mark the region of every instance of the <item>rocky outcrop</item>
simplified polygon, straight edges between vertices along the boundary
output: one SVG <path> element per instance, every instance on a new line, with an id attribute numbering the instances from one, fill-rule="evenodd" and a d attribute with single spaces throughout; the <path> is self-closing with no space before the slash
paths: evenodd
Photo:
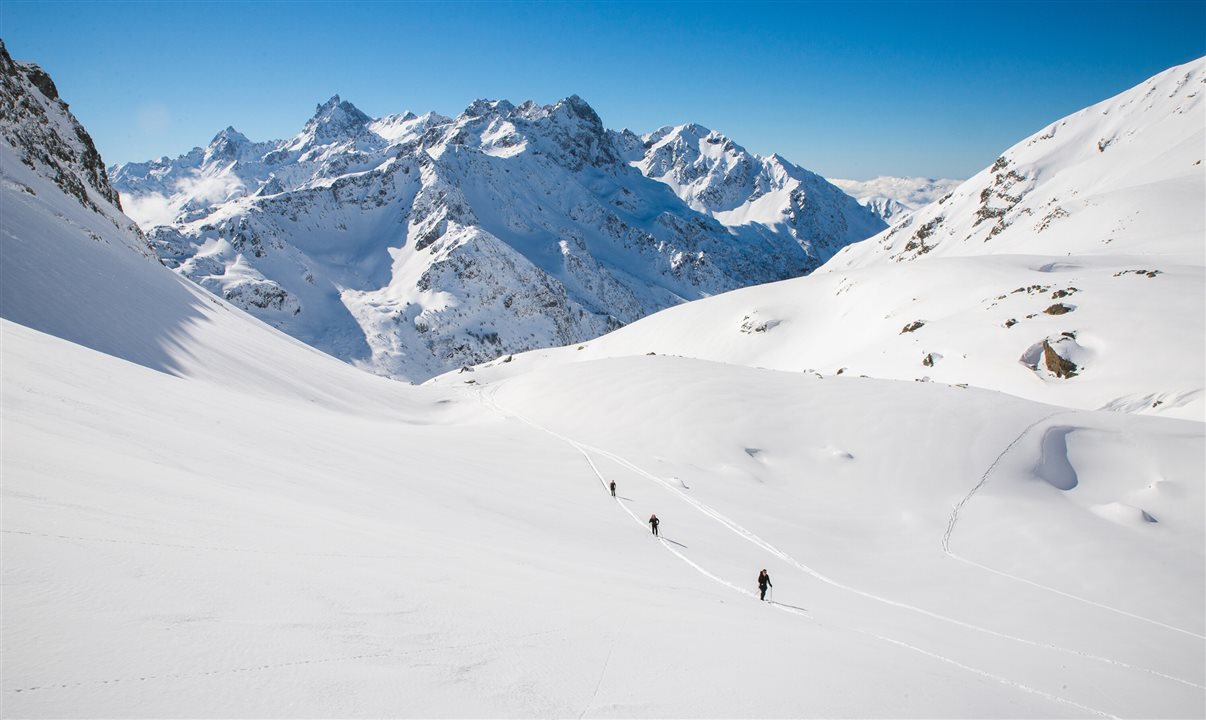
<path id="1" fill-rule="evenodd" d="M 50 77 L 38 65 L 14 61 L 0 40 L 0 133 L 20 154 L 21 163 L 50 178 L 64 191 L 92 210 L 104 214 L 100 204 L 105 202 L 117 210 L 121 208 L 118 194 L 111 185 L 104 165 L 89 134 L 73 117 Z"/>
<path id="2" fill-rule="evenodd" d="M 1072 378 L 1078 374 L 1078 366 L 1070 360 L 1061 356 L 1052 346 L 1049 341 L 1044 341 L 1042 351 L 1043 362 L 1048 371 L 1058 378 Z"/>

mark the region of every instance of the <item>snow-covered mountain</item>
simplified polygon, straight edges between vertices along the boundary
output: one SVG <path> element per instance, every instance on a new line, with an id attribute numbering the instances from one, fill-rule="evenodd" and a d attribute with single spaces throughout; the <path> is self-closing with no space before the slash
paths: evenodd
<path id="1" fill-rule="evenodd" d="M 374 372 L 417 381 L 447 370 L 532 348 L 581 342 L 666 307 L 739 287 L 806 274 L 849 242 L 868 237 L 884 225 L 819 177 L 776 159 L 761 161 L 726 143 L 762 174 L 722 186 L 744 197 L 743 205 L 728 207 L 729 195 L 707 208 L 686 202 L 628 164 L 623 136 L 606 130 L 592 108 L 575 96 L 552 105 L 476 101 L 455 119 L 410 113 L 373 120 L 337 95 L 321 106 L 299 134 L 283 141 L 254 143 L 230 127 L 184 157 L 118 166 L 112 174 L 128 208 L 146 223 L 169 222 L 149 232 L 163 261 L 208 289 L 305 342 Z"/>
<path id="2" fill-rule="evenodd" d="M 734 292 L 660 313 L 568 354 L 575 359 L 654 352 L 780 369 L 974 385 L 1063 406 L 1160 414 L 1202 420 L 1206 405 L 1203 360 L 1206 355 L 1206 221 L 1204 217 L 1206 134 L 1206 63 L 1200 60 L 1167 71 L 1122 94 L 1056 122 L 1004 152 L 993 165 L 885 232 L 844 249 L 811 276 Z"/>
<path id="3" fill-rule="evenodd" d="M 118 194 L 111 186 L 105 167 L 88 133 L 69 112 L 67 104 L 62 100 L 52 79 L 38 65 L 13 61 L 0 40 L 0 136 L 13 152 L 8 162 L 16 162 L 52 180 L 59 189 L 77 200 L 80 205 L 106 218 L 111 224 L 131 230 L 137 235 L 137 228 L 122 215 Z M 146 254 L 146 244 L 136 240 L 131 245 Z M 19 186 L 22 192 L 33 193 L 26 186 Z"/>
<path id="4" fill-rule="evenodd" d="M 617 135 L 617 143 L 627 160 L 647 176 L 666 184 L 694 210 L 708 214 L 729 228 L 750 228 L 788 235 L 808 249 L 812 257 L 822 263 L 843 247 L 878 232 L 884 223 L 878 222 L 841 190 L 818 175 L 794 165 L 777 154 L 764 158 L 752 154 L 720 133 L 695 124 L 664 127 L 640 137 L 626 130 Z"/>
<path id="5" fill-rule="evenodd" d="M 883 176 L 864 181 L 840 179 L 829 179 L 830 183 L 840 188 L 889 224 L 894 225 L 918 209 L 940 199 L 961 184 L 963 180 L 910 177 Z"/>
<path id="6" fill-rule="evenodd" d="M 1202 717 L 1204 708 L 1206 433 L 1202 422 L 1055 407 L 973 387 L 787 372 L 691 359 L 644 355 L 647 336 L 625 357 L 576 362 L 611 336 L 538 367 L 533 353 L 417 388 L 364 373 L 284 335 L 157 263 L 90 173 L 74 120 L 30 65 L 0 62 L 10 93 L 0 94 L 0 424 L 3 710 L 12 717 L 464 716 L 785 717 Z M 790 325 L 757 321 L 741 336 L 781 344 Z M 755 578 L 762 567 L 774 578 L 768 602 L 759 602 Z M 882 264 L 898 274 L 925 271 L 924 260 Z M 727 316 L 711 314 L 693 328 L 706 336 Z M 14 145 L 26 121 L 48 132 Z M 683 310 L 672 309 L 624 329 L 616 338 Z M 663 521 L 658 539 L 644 522 L 655 512 Z M 849 309 L 829 296 L 824 313 Z M 1161 350 L 1200 362 L 1174 344 Z"/>

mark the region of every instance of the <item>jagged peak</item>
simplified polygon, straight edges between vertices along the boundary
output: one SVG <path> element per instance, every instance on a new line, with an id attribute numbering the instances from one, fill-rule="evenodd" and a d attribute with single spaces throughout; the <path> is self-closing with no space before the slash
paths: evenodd
<path id="1" fill-rule="evenodd" d="M 699 137 L 705 137 L 714 132 L 710 129 L 695 122 L 691 122 L 680 125 L 674 127 L 674 131 L 680 135 L 689 135 Z"/>
<path id="2" fill-rule="evenodd" d="M 504 99 L 494 100 L 480 98 L 471 102 L 461 114 L 461 118 L 475 118 L 482 117 L 493 114 L 509 115 L 516 111 L 516 107 L 510 102 Z"/>
<path id="3" fill-rule="evenodd" d="M 360 124 L 366 123 L 372 120 L 369 116 L 358 109 L 355 105 L 348 101 L 343 101 L 339 95 L 335 94 L 328 101 L 317 105 L 315 113 L 310 122 L 318 124 L 326 124 L 332 121 L 345 119 Z"/>
<path id="4" fill-rule="evenodd" d="M 251 141 L 244 135 L 232 126 L 228 126 L 215 135 L 210 144 L 211 146 L 223 141 L 232 142 L 238 144 L 247 144 Z"/>
<path id="5" fill-rule="evenodd" d="M 548 108 L 550 116 L 564 113 L 586 121 L 602 129 L 603 125 L 601 119 L 592 107 L 578 95 L 574 94 L 559 101 Z"/>
<path id="6" fill-rule="evenodd" d="M 324 103 L 317 105 L 315 114 L 307 123 L 301 134 L 294 141 L 294 148 L 314 145 L 326 145 L 355 136 L 367 131 L 366 127 L 373 119 L 348 101 L 343 101 L 337 93 Z"/>
<path id="7" fill-rule="evenodd" d="M 324 103 L 320 103 L 316 106 L 315 115 L 320 115 L 331 110 L 340 105 L 341 101 L 339 94 L 335 94 Z"/>

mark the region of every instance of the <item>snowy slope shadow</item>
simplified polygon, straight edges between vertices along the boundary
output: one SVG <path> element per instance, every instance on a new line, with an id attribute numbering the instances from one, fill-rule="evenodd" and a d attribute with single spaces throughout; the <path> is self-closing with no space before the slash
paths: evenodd
<path id="1" fill-rule="evenodd" d="M 1042 437 L 1040 458 L 1034 469 L 1035 475 L 1062 491 L 1070 491 L 1078 485 L 1078 475 L 1068 458 L 1067 443 L 1067 436 L 1077 428 L 1067 426 L 1056 426 L 1047 429 Z"/>

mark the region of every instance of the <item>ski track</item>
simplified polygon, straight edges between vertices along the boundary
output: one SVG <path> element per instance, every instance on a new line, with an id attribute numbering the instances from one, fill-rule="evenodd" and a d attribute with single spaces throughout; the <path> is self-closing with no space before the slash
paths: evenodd
<path id="1" fill-rule="evenodd" d="M 895 607 L 913 612 L 969 630 L 1034 647 L 1052 650 L 1111 665 L 1132 671 L 1138 671 L 1200 689 L 1206 689 L 1205 686 L 1151 669 L 1137 666 L 1121 661 L 1070 648 L 1011 635 L 980 626 L 919 607 L 868 592 L 833 579 L 800 562 L 701 502 L 691 498 L 671 484 L 649 473 L 623 458 L 612 453 L 588 446 L 583 446 L 621 465 L 660 484 L 688 503 L 745 539 L 799 570 L 831 586 Z"/>
<path id="2" fill-rule="evenodd" d="M 578 720 L 582 720 L 594 702 L 602 685 L 610 659 L 614 650 L 614 639 L 609 648 L 602 667 L 595 689 L 583 710 L 578 716 Z"/>
<path id="3" fill-rule="evenodd" d="M 1048 645 L 1006 635 L 869 593 L 837 582 L 802 564 L 704 504 L 689 497 L 673 486 L 614 453 L 576 441 L 541 425 L 520 414 L 503 409 L 495 399 L 496 387 L 488 394 L 479 391 L 478 395 L 504 417 L 514 417 L 529 426 L 558 439 L 575 448 L 583 455 L 599 481 L 606 488 L 608 483 L 590 456 L 590 451 L 600 455 L 666 488 L 701 512 L 752 543 L 800 570 L 828 584 L 883 603 L 910 610 L 969 629 L 1034 646 L 1057 650 L 1131 669 L 1144 670 L 1115 661 L 1052 645 Z M 819 622 L 806 611 L 776 603 L 769 603 L 771 608 L 802 617 L 819 626 L 849 631 L 905 648 L 1015 689 L 1106 718 L 1117 720 L 1117 716 L 971 666 L 902 641 L 867 630 Z M 754 599 L 754 593 L 715 575 L 672 547 L 660 537 L 656 537 L 662 547 L 704 576 L 741 594 Z M 642 528 L 645 523 L 617 498 L 617 504 Z M 1148 671 L 1156 675 L 1199 687 L 1179 679 Z"/>
<path id="4" fill-rule="evenodd" d="M 1206 640 L 1206 636 L 1117 608 L 1086 598 L 1069 593 L 1041 583 L 995 569 L 971 560 L 953 552 L 950 547 L 952 536 L 959 518 L 960 511 L 987 483 L 1000 461 L 1025 437 L 1031 433 L 1034 429 L 1060 415 L 1072 414 L 1068 411 L 1060 411 L 1045 416 L 1027 426 L 1015 439 L 1006 446 L 987 468 L 976 485 L 953 508 L 942 542 L 943 552 L 951 558 L 988 572 L 1111 612 L 1133 619 L 1139 620 L 1169 630 L 1184 634 L 1199 640 Z M 1204 686 L 1174 678 L 1170 678 L 1200 688 Z M 1158 673 L 1154 673 L 1166 677 L 1171 677 Z"/>

